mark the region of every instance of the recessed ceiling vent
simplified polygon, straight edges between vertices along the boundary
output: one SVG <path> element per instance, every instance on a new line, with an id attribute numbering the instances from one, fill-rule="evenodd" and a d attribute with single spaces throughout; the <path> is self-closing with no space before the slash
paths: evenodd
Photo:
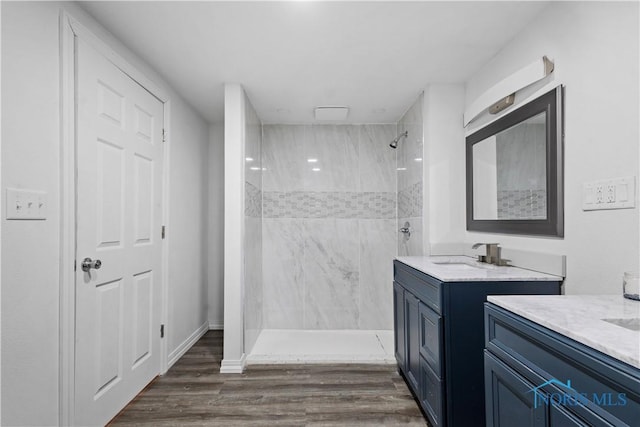
<path id="1" fill-rule="evenodd" d="M 349 107 L 339 106 L 320 106 L 315 108 L 314 112 L 316 120 L 323 121 L 341 121 L 346 119 L 348 115 L 349 111 Z"/>

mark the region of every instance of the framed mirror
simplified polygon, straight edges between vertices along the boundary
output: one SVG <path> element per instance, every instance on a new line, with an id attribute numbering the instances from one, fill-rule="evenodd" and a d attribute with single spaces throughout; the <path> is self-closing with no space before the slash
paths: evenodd
<path id="1" fill-rule="evenodd" d="M 563 176 L 563 87 L 559 86 L 553 90 L 537 98 L 484 127 L 466 138 L 466 202 L 467 230 L 486 232 L 564 237 Z"/>

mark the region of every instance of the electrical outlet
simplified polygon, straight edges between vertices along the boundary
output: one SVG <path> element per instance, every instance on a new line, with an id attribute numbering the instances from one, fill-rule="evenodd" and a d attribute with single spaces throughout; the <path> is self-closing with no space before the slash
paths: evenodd
<path id="1" fill-rule="evenodd" d="M 606 203 L 613 203 L 616 201 L 615 192 L 615 188 L 616 188 L 615 184 L 608 184 L 606 187 Z"/>
<path id="2" fill-rule="evenodd" d="M 584 211 L 599 210 L 622 209 L 635 208 L 636 188 L 636 176 L 623 177 L 589 182 L 583 184 L 583 194 L 582 207 Z"/>
<path id="3" fill-rule="evenodd" d="M 596 204 L 600 204 L 604 202 L 604 186 L 601 184 L 597 185 L 596 184 L 595 190 L 596 198 L 595 196 L 596 202 Z"/>

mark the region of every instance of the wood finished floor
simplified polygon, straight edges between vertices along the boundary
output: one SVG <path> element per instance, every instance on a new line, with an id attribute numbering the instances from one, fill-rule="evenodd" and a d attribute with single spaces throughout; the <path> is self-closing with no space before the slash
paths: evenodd
<path id="1" fill-rule="evenodd" d="M 209 331 L 164 376 L 157 379 L 141 393 L 111 422 L 110 426 L 256 426 L 260 425 L 279 426 L 352 426 L 356 425 L 381 426 L 411 425 L 416 426 L 428 426 L 419 408 L 394 365 L 351 364 L 311 365 L 252 365 L 242 374 L 219 374 L 222 351 L 222 331 Z"/>

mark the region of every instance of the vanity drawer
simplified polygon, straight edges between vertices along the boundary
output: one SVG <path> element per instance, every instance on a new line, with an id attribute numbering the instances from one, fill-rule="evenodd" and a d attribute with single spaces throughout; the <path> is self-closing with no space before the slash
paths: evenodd
<path id="1" fill-rule="evenodd" d="M 420 324 L 420 354 L 439 378 L 442 378 L 443 345 L 442 338 L 442 317 L 437 313 L 421 302 L 419 306 Z"/>
<path id="2" fill-rule="evenodd" d="M 587 393 L 591 398 L 575 410 L 587 408 L 602 418 L 605 423 L 634 425 L 640 412 L 640 383 L 638 377 L 638 370 L 557 333 L 487 302 L 485 306 L 485 342 L 487 350 L 497 356 L 505 363 L 537 386 L 550 379 L 554 379 L 564 384 L 571 380 L 571 388 L 580 393 Z M 594 403 L 594 393 L 601 399 L 608 399 L 612 396 L 613 402 L 606 401 L 604 405 Z M 625 405 L 616 405 L 615 401 L 621 392 L 625 394 Z M 549 385 L 543 388 L 555 392 L 561 391 L 557 386 Z"/>
<path id="3" fill-rule="evenodd" d="M 441 299 L 442 295 L 441 290 L 442 282 L 439 281 L 421 272 L 398 261 L 394 261 L 394 280 L 408 290 L 425 304 L 438 313 L 441 313 L 441 308 L 442 304 Z"/>

